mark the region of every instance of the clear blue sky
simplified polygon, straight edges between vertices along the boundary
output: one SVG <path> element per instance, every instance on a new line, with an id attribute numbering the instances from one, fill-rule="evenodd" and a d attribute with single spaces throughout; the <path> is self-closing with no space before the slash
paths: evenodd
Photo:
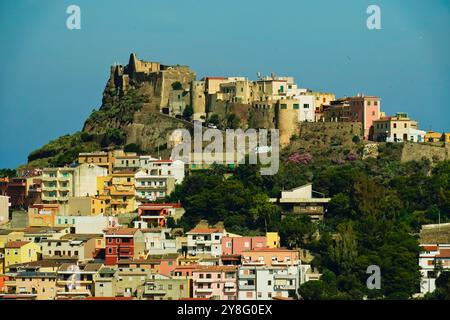
<path id="1" fill-rule="evenodd" d="M 413 0 L 348 0 L 344 1 L 304 0 L 266 1 L 262 0 L 197 0 L 101 1 L 83 0 L 61 1 L 46 0 L 34 1 L 0 1 L 0 58 L 1 64 L 0 87 L 0 167 L 14 167 L 25 162 L 28 153 L 61 135 L 80 130 L 86 117 L 101 104 L 102 91 L 109 75 L 109 66 L 115 61 L 126 65 L 130 52 L 136 52 L 139 58 L 158 61 L 167 64 L 186 64 L 196 71 L 198 79 L 205 75 L 238 75 L 254 78 L 259 70 L 262 74 L 293 75 L 300 86 L 322 91 L 331 91 L 340 96 L 362 92 L 368 95 L 379 95 L 382 99 L 382 109 L 389 114 L 402 110 L 418 121 L 423 130 L 450 131 L 449 103 L 450 99 L 450 2 L 446 0 L 427 1 Z M 381 6 L 382 30 L 367 30 L 366 25 L 366 9 L 371 3 Z M 67 30 L 66 25 L 66 7 L 74 3 L 81 7 L 81 30 Z"/>

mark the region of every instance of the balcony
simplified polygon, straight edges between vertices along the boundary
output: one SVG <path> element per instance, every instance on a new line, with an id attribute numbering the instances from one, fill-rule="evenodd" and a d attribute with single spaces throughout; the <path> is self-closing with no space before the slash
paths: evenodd
<path id="1" fill-rule="evenodd" d="M 236 284 L 235 282 L 226 282 L 224 285 L 225 288 L 235 288 Z"/>
<path id="2" fill-rule="evenodd" d="M 214 282 L 214 279 L 210 278 L 199 278 L 195 280 L 195 282 L 202 283 L 210 283 Z"/>
<path id="3" fill-rule="evenodd" d="M 288 290 L 295 290 L 297 289 L 295 285 L 274 285 L 274 290 L 281 290 L 279 291 Z"/>
<path id="4" fill-rule="evenodd" d="M 205 287 L 201 288 L 196 288 L 195 291 L 199 293 L 208 293 L 213 291 L 213 288 L 208 288 Z"/>
<path id="5" fill-rule="evenodd" d="M 70 181 L 70 176 L 59 176 L 58 179 L 58 181 Z"/>
<path id="6" fill-rule="evenodd" d="M 224 293 L 236 293 L 237 291 L 237 289 L 235 288 L 224 288 Z"/>
<path id="7" fill-rule="evenodd" d="M 55 196 L 51 196 L 42 194 L 42 196 L 41 196 L 43 201 L 57 201 L 58 199 L 59 198 Z"/>
<path id="8" fill-rule="evenodd" d="M 243 261 L 242 265 L 245 266 L 261 266 L 265 265 L 265 262 L 263 261 L 254 261 L 246 260 L 248 261 Z"/>
<path id="9" fill-rule="evenodd" d="M 245 284 L 247 285 L 239 285 L 239 289 L 242 290 L 254 290 L 256 289 L 255 285 L 251 285 Z"/>
<path id="10" fill-rule="evenodd" d="M 255 279 L 256 277 L 256 275 L 254 274 L 240 274 L 237 276 L 241 279 Z"/>

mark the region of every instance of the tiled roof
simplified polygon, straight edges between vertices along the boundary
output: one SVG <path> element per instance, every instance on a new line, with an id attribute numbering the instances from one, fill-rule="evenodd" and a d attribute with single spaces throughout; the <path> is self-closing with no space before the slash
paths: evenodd
<path id="1" fill-rule="evenodd" d="M 238 266 L 206 266 L 203 268 L 199 268 L 201 269 L 194 270 L 194 272 L 230 272 L 237 271 Z"/>
<path id="2" fill-rule="evenodd" d="M 20 248 L 25 245 L 31 242 L 27 241 L 10 241 L 12 242 L 7 242 L 5 246 L 7 248 Z"/>
<path id="3" fill-rule="evenodd" d="M 136 233 L 138 229 L 134 228 L 115 228 L 111 229 L 107 229 L 106 234 L 106 235 L 110 236 L 115 235 L 133 235 Z"/>
<path id="4" fill-rule="evenodd" d="M 439 255 L 436 255 L 436 258 L 450 258 L 450 248 L 448 249 L 440 249 L 440 251 Z"/>

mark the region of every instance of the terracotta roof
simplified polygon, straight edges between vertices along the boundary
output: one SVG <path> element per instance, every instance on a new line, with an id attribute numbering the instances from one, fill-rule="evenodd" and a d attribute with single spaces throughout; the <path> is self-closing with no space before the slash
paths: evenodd
<path id="1" fill-rule="evenodd" d="M 7 243 L 6 243 L 5 247 L 8 248 L 19 248 L 31 242 L 27 241 L 12 241 Z"/>
<path id="2" fill-rule="evenodd" d="M 194 270 L 194 272 L 228 272 L 237 271 L 238 266 L 206 266 L 203 268 L 199 268 L 201 269 Z"/>
<path id="3" fill-rule="evenodd" d="M 440 253 L 434 257 L 439 258 L 450 258 L 450 248 L 448 249 L 440 249 Z"/>
<path id="4" fill-rule="evenodd" d="M 436 251 L 437 249 L 437 245 L 425 245 L 421 246 L 424 251 Z"/>
<path id="5" fill-rule="evenodd" d="M 136 233 L 138 229 L 134 228 L 115 228 L 111 229 L 107 229 L 106 234 L 106 235 L 110 236 L 115 235 L 133 235 Z"/>

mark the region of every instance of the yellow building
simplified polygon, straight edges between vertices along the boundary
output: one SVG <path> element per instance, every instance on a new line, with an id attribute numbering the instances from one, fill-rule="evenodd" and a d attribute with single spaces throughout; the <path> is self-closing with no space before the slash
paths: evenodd
<path id="1" fill-rule="evenodd" d="M 279 248 L 280 246 L 280 237 L 278 233 L 279 232 L 266 232 L 267 246 L 269 248 Z"/>
<path id="2" fill-rule="evenodd" d="M 114 156 L 113 152 L 109 152 L 97 151 L 99 152 L 80 153 L 78 159 L 78 163 L 83 164 L 83 163 L 87 163 L 94 164 L 107 169 L 108 170 L 108 174 L 112 173 L 114 161 Z"/>
<path id="3" fill-rule="evenodd" d="M 450 143 L 450 133 L 444 133 L 443 135 L 443 139 L 446 143 Z"/>
<path id="4" fill-rule="evenodd" d="M 114 214 L 123 213 L 129 213 L 136 210 L 135 197 L 135 180 L 133 171 L 123 171 L 114 173 L 106 177 L 98 177 L 97 182 L 98 198 L 105 201 L 106 207 L 106 212 Z"/>
<path id="5" fill-rule="evenodd" d="M 425 141 L 428 142 L 437 142 L 441 141 L 443 134 L 437 132 L 431 131 L 427 131 L 425 135 Z"/>
<path id="6" fill-rule="evenodd" d="M 4 266 L 5 268 L 5 247 L 8 242 L 15 241 L 19 241 L 23 240 L 24 235 L 24 231 L 16 231 L 5 229 L 0 229 L 0 274 L 1 274 L 5 272 Z"/>
<path id="7" fill-rule="evenodd" d="M 69 215 L 74 216 L 95 216 L 106 213 L 106 204 L 105 200 L 98 197 L 70 197 L 68 203 L 68 209 Z M 99 177 L 102 178 L 104 177 Z"/>
<path id="8" fill-rule="evenodd" d="M 7 271 L 9 266 L 12 265 L 34 261 L 39 260 L 41 255 L 41 249 L 39 245 L 33 242 L 25 241 L 11 241 L 5 244 L 5 271 Z"/>
<path id="9" fill-rule="evenodd" d="M 59 211 L 59 204 L 34 204 L 28 208 L 28 227 L 39 227 L 43 226 L 54 227 L 55 225 L 55 218 Z"/>

